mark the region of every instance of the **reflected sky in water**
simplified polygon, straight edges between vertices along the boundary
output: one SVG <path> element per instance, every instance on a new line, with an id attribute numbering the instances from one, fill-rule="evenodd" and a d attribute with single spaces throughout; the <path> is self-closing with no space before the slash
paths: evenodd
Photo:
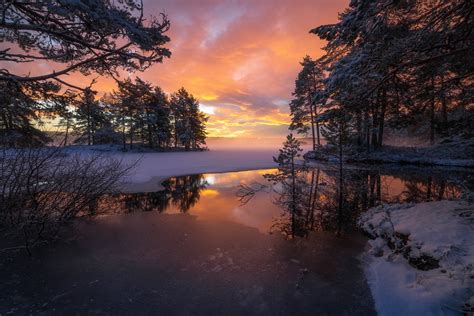
<path id="1" fill-rule="evenodd" d="M 276 221 L 281 220 L 283 211 L 275 202 L 279 191 L 263 178 L 264 174 L 274 173 L 276 169 L 259 170 L 223 173 L 203 174 L 171 178 L 163 182 L 164 191 L 145 193 L 119 194 L 105 197 L 98 202 L 98 206 L 107 212 L 117 213 L 143 211 L 155 211 L 173 214 L 184 213 L 197 216 L 197 220 L 230 221 L 257 229 L 264 234 L 270 232 Z M 418 202 L 432 200 L 459 198 L 461 191 L 456 180 L 456 174 L 443 172 L 439 173 L 433 172 L 427 173 L 422 171 L 391 174 L 373 170 L 354 170 L 346 172 L 345 181 L 348 211 L 345 215 L 346 222 L 354 222 L 358 214 L 370 207 L 382 202 Z M 321 222 L 316 227 L 329 230 L 333 226 L 330 221 L 335 219 L 330 215 L 335 212 L 335 192 L 333 188 L 336 176 L 330 169 L 320 170 L 317 180 L 319 191 L 315 212 L 319 212 L 326 217 L 316 216 Z M 254 185 L 257 183 L 268 186 L 253 196 L 248 203 L 241 203 L 236 194 L 241 184 Z M 318 170 L 313 169 L 308 174 L 309 178 L 313 171 L 315 175 Z"/>

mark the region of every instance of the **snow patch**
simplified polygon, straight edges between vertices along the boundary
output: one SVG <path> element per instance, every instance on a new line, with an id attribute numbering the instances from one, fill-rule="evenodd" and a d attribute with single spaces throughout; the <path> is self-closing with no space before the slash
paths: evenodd
<path id="1" fill-rule="evenodd" d="M 369 248 L 363 257 L 367 277 L 374 299 L 378 313 L 382 315 L 455 315 L 474 308 L 474 304 L 468 305 L 474 294 L 474 205 L 463 201 L 438 201 L 409 205 L 384 205 L 371 209 L 362 215 L 359 221 L 360 226 L 374 239 L 369 242 Z"/>

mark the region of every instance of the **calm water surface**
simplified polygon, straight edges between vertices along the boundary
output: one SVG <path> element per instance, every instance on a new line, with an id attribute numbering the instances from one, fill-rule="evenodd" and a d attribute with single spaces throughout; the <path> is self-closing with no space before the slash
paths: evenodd
<path id="1" fill-rule="evenodd" d="M 201 174 L 171 178 L 163 182 L 164 190 L 157 192 L 108 195 L 94 205 L 99 213 L 105 209 L 108 215 L 115 213 L 129 213 L 147 211 L 170 214 L 185 214 L 196 216 L 196 220 L 228 221 L 256 229 L 262 233 L 273 233 L 278 231 L 274 225 L 283 219 L 285 210 L 278 206 L 276 202 L 283 192 L 279 185 L 271 185 L 263 176 L 267 174 L 274 174 L 278 169 L 268 169 L 225 173 Z M 474 177 L 470 172 L 423 169 L 415 168 L 403 171 L 395 170 L 354 169 L 345 171 L 344 190 L 346 208 L 343 217 L 342 225 L 347 229 L 353 228 L 358 214 L 379 203 L 412 203 L 445 199 L 456 199 L 460 197 L 464 187 L 473 186 Z M 311 204 L 311 211 L 315 213 L 315 226 L 327 231 L 332 226 L 331 219 L 335 220 L 334 215 L 337 202 L 336 172 L 329 168 L 321 169 L 314 168 L 305 173 L 304 186 L 311 189 L 300 193 L 302 199 L 310 198 L 314 200 Z M 238 200 L 241 185 L 246 185 L 259 190 L 251 198 Z"/>
<path id="2" fill-rule="evenodd" d="M 354 170 L 345 172 L 345 206 L 343 214 L 337 214 L 335 173 L 329 169 L 322 170 L 314 169 L 303 175 L 309 189 L 300 200 L 311 206 L 311 217 L 305 212 L 296 226 L 287 226 L 291 221 L 287 211 L 278 202 L 284 193 L 281 186 L 271 186 L 262 176 L 276 170 L 263 170 L 199 175 L 171 178 L 163 183 L 165 190 L 157 192 L 107 195 L 98 199 L 96 204 L 90 206 L 100 215 L 93 219 L 78 221 L 70 240 L 36 249 L 32 259 L 21 255 L 0 260 L 0 314 L 131 314 L 290 314 L 367 315 L 374 314 L 373 301 L 358 259 L 367 241 L 355 228 L 356 215 L 379 202 L 415 202 L 459 197 L 463 187 L 473 185 L 470 173 L 415 169 L 406 171 Z M 237 195 L 241 184 L 260 189 L 242 204 Z M 298 230 L 297 238 L 289 238 L 288 227 Z"/>

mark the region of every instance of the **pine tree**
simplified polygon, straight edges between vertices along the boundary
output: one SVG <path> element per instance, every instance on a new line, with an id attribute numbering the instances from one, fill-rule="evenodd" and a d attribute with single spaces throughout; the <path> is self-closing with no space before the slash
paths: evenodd
<path id="1" fill-rule="evenodd" d="M 274 157 L 274 161 L 278 164 L 278 171 L 273 174 L 269 174 L 263 175 L 266 179 L 281 186 L 281 190 L 279 193 L 279 197 L 276 203 L 290 214 L 290 227 L 281 227 L 281 229 L 293 238 L 296 236 L 302 236 L 306 234 L 306 225 L 307 197 L 305 193 L 307 187 L 306 174 L 306 168 L 302 165 L 298 164 L 297 160 L 300 156 L 302 150 L 301 143 L 290 133 L 283 144 L 283 146 L 279 151 L 278 157 Z"/>
<path id="2" fill-rule="evenodd" d="M 139 94 L 138 96 L 134 83 L 129 79 L 118 82 L 118 90 L 113 93 L 114 105 L 113 103 L 112 111 L 115 118 L 115 124 L 122 134 L 122 138 L 123 150 L 126 150 L 127 136 L 128 135 L 129 144 L 130 150 L 133 146 L 133 144 L 136 122 L 137 110 L 139 106 Z"/>
<path id="3" fill-rule="evenodd" d="M 95 135 L 97 131 L 109 125 L 109 121 L 104 110 L 96 99 L 95 97 L 97 92 L 93 91 L 90 86 L 84 90 L 84 91 L 79 101 L 76 106 L 74 129 L 79 136 L 75 142 L 82 142 L 86 140 L 87 145 L 92 145 L 96 143 L 95 139 Z"/>
<path id="4" fill-rule="evenodd" d="M 147 141 L 150 148 L 153 148 L 156 144 L 159 148 L 163 148 L 167 147 L 172 136 L 170 117 L 170 112 L 169 101 L 167 96 L 160 87 L 156 87 L 152 88 L 151 85 L 144 99 L 144 128 L 142 132 Z"/>
<path id="5" fill-rule="evenodd" d="M 111 105 L 109 107 L 113 118 L 112 120 L 116 129 L 121 132 L 124 151 L 126 148 L 127 137 L 129 144 L 129 148 L 132 148 L 134 141 L 141 139 L 143 144 L 147 144 L 149 148 L 168 148 L 172 143 L 175 123 L 179 122 L 178 126 L 184 122 L 184 118 L 188 117 L 185 99 L 181 102 L 183 105 L 178 112 L 176 106 L 174 106 L 175 113 L 167 96 L 160 87 L 155 87 L 151 84 L 137 77 L 134 82 L 129 79 L 119 82 L 118 90 L 114 92 L 107 102 Z M 175 115 L 181 117 L 176 122 Z"/>
<path id="6" fill-rule="evenodd" d="M 460 121 L 474 117 L 474 111 L 468 109 L 463 105 L 472 103 L 472 87 L 474 50 L 468 39 L 471 30 L 474 26 L 469 1 L 463 0 L 426 2 L 420 0 L 408 2 L 396 1 L 388 3 L 382 0 L 361 0 L 351 2 L 348 9 L 343 12 L 338 23 L 322 26 L 310 31 L 329 43 L 325 46 L 326 55 L 320 59 L 329 75 L 326 81 L 326 90 L 331 99 L 337 99 L 344 111 L 352 115 L 351 124 L 355 125 L 356 141 L 359 145 L 366 145 L 368 151 L 382 147 L 386 126 L 397 128 L 414 126 L 427 131 L 427 137 L 433 144 L 436 134 L 450 135 L 449 131 L 456 133 L 472 134 L 472 125 L 456 124 Z"/>
<path id="7" fill-rule="evenodd" d="M 311 133 L 313 146 L 313 150 L 317 149 L 315 144 L 320 145 L 320 137 L 319 122 L 317 118 L 320 111 L 320 105 L 324 105 L 326 101 L 324 83 L 324 77 L 322 67 L 318 62 L 313 60 L 307 55 L 301 63 L 302 68 L 295 82 L 295 89 L 293 93 L 294 98 L 290 104 L 290 108 L 292 119 L 290 129 L 296 131 L 300 134 L 306 134 Z"/>
<path id="8" fill-rule="evenodd" d="M 174 144 L 176 148 L 180 145 L 184 146 L 185 150 L 194 149 L 199 149 L 201 145 L 205 145 L 206 132 L 205 128 L 206 128 L 207 117 L 199 110 L 199 104 L 197 100 L 183 88 L 181 88 L 175 93 L 171 95 L 170 105 L 172 114 L 172 119 L 174 139 Z"/>
<path id="9" fill-rule="evenodd" d="M 0 133 L 2 137 L 1 145 L 8 146 L 38 146 L 46 143 L 51 140 L 46 134 L 37 128 L 42 122 L 42 116 L 51 114 L 57 109 L 58 101 L 56 93 L 60 90 L 60 86 L 49 82 L 21 84 L 17 82 L 0 82 Z"/>

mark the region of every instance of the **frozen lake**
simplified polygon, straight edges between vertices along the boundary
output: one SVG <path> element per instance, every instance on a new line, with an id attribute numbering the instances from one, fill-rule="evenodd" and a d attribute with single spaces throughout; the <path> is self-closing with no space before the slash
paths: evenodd
<path id="1" fill-rule="evenodd" d="M 314 219 L 315 230 L 306 237 L 290 240 L 282 234 L 288 221 L 286 211 L 274 203 L 278 194 L 271 190 L 258 193 L 244 206 L 236 196 L 239 184 L 266 183 L 263 174 L 275 172 L 269 169 L 241 172 L 197 174 L 192 176 L 174 177 L 164 181 L 162 191 L 107 195 L 98 200 L 95 206 L 100 216 L 90 220 L 78 220 L 67 241 L 36 249 L 32 258 L 22 255 L 2 263 L 0 291 L 5 294 L 0 297 L 0 315 L 9 312 L 21 313 L 98 314 L 150 313 L 171 314 L 205 314 L 218 312 L 222 314 L 338 314 L 367 315 L 374 314 L 373 301 L 358 257 L 363 250 L 367 239 L 353 227 L 357 214 L 377 201 L 423 201 L 456 197 L 459 193 L 456 180 L 460 176 L 455 172 L 407 172 L 379 170 L 358 170 L 347 175 L 350 209 L 339 219 L 333 211 L 334 202 L 331 187 L 332 171 L 315 169 L 309 174 L 317 177 L 321 197 Z M 341 236 L 335 234 L 341 224 Z"/>

